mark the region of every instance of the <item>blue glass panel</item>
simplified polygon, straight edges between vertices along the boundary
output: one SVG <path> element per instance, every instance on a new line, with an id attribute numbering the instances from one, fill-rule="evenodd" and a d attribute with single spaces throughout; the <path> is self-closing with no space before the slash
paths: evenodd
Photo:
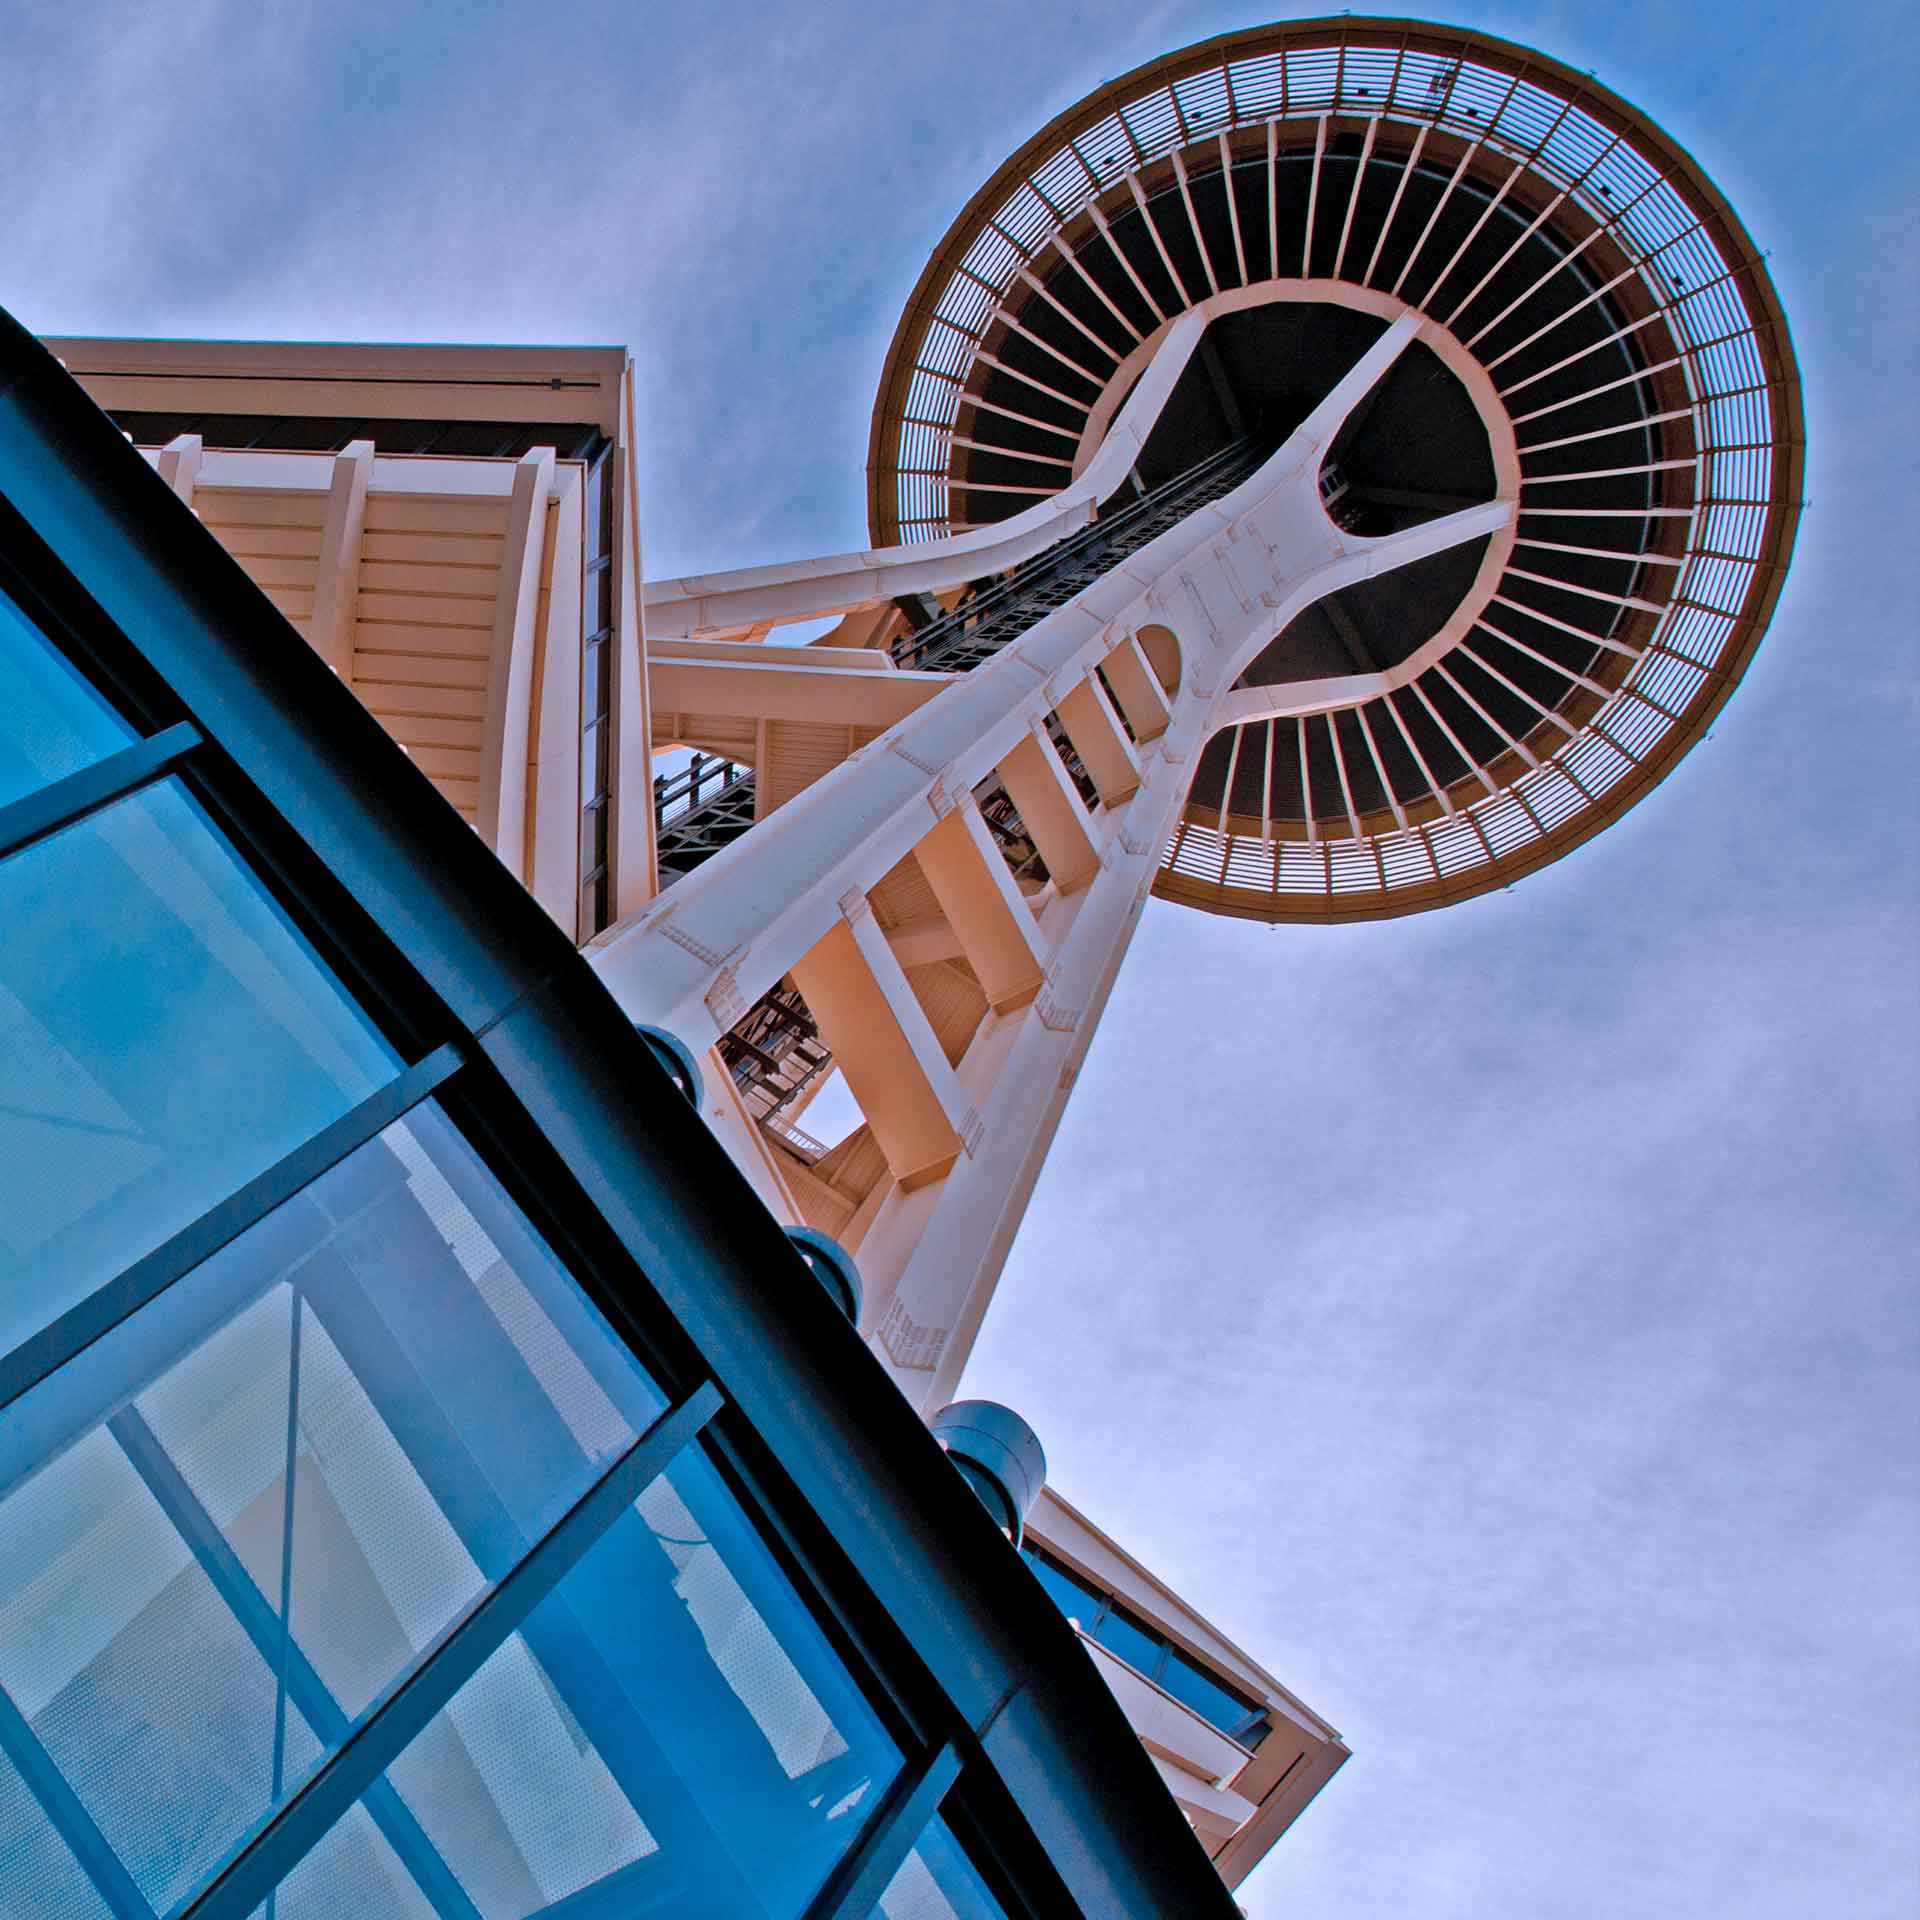
<path id="1" fill-rule="evenodd" d="M 1158 1679 L 1160 1665 L 1166 1649 L 1163 1640 L 1115 1606 L 1110 1609 L 1093 1635 L 1096 1640 L 1148 1678 Z"/>
<path id="2" fill-rule="evenodd" d="M 1049 1596 L 1064 1614 L 1084 1631 L 1091 1633 L 1105 1597 L 1097 1590 L 1031 1550 L 1023 1548 L 1023 1557 Z"/>
<path id="3" fill-rule="evenodd" d="M 393 1077 L 399 1061 L 177 780 L 161 781 L 0 862 L 0 1270 L 0 1352 L 11 1348 Z"/>
<path id="4" fill-rule="evenodd" d="M 881 1896 L 873 1920 L 1006 1920 L 1005 1913 L 941 1817 L 936 1814 Z"/>
<path id="5" fill-rule="evenodd" d="M 485 1920 L 519 1920 L 564 1899 L 570 1916 L 661 1912 L 783 1917 L 800 1913 L 853 1843 L 899 1769 L 899 1754 L 715 1470 L 696 1447 L 646 1490 L 395 1763 L 387 1776 Z"/>
<path id="6" fill-rule="evenodd" d="M 137 737 L 4 593 L 0 593 L 0 805 L 4 805 L 116 752 Z"/>
<path id="7" fill-rule="evenodd" d="M 1256 1709 L 1174 1648 L 1170 1653 L 1158 1681 L 1163 1688 L 1221 1730 L 1239 1739 L 1247 1722 L 1254 1717 Z"/>
<path id="8" fill-rule="evenodd" d="M 0 1423 L 0 1685 L 156 1910 L 191 1895 L 273 1803 L 290 1793 L 346 1732 L 665 1410 L 666 1400 L 431 1102 L 386 1130 L 15 1403 Z M 359 1910 L 386 1915 L 432 1910 L 419 1886 L 447 1870 L 391 1790 L 333 1831 L 284 1888 L 276 1917 L 353 1911 L 339 1887 L 360 1886 Z M 0 1844 L 0 1913 L 52 1911 L 54 1856 Z"/>

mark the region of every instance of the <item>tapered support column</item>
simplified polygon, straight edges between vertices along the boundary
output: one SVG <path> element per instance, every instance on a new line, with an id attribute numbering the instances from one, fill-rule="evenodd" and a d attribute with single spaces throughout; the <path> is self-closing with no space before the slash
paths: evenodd
<path id="1" fill-rule="evenodd" d="M 352 681 L 356 613 L 367 498 L 376 447 L 371 440 L 355 440 L 336 455 L 316 572 L 310 636 L 312 645 L 344 680 Z"/>
<path id="2" fill-rule="evenodd" d="M 159 454 L 157 468 L 159 475 L 184 503 L 191 506 L 203 455 L 203 440 L 201 434 L 183 433 L 168 442 Z"/>
<path id="3" fill-rule="evenodd" d="M 1131 796 L 1140 784 L 1140 766 L 1133 747 L 1097 680 L 1089 676 L 1060 701 L 1055 711 L 1088 772 L 1104 805 L 1113 806 Z"/>
<path id="4" fill-rule="evenodd" d="M 999 777 L 1046 864 L 1057 890 L 1064 895 L 1086 884 L 1099 867 L 1099 850 L 1093 839 L 1089 816 L 1050 741 L 1037 731 L 1028 734 L 997 766 Z"/>
<path id="5" fill-rule="evenodd" d="M 846 915 L 793 967 L 793 977 L 900 1187 L 908 1192 L 947 1173 L 961 1153 L 968 1114 L 952 1069 L 864 897 L 850 903 Z"/>
<path id="6" fill-rule="evenodd" d="M 874 1344 L 904 1394 L 925 1410 L 951 1400 L 1077 1073 L 1139 919 L 1164 838 L 1186 787 L 1186 756 L 1201 733 L 1201 711 L 1192 705 L 1178 726 L 1180 761 L 1153 760 L 1140 793 L 1127 807 L 1109 865 L 1100 867 L 1051 967 L 1048 984 L 997 1059 L 990 1090 L 981 1097 L 983 1128 L 978 1152 L 957 1165 L 940 1187 L 895 1212 L 903 1231 L 876 1220 L 873 1259 L 863 1258 Z"/>
<path id="7" fill-rule="evenodd" d="M 488 695 L 481 760 L 478 827 L 482 838 L 516 877 L 525 878 L 528 741 L 533 700 L 535 629 L 547 521 L 545 504 L 552 489 L 555 455 L 551 448 L 534 448 L 522 457 L 515 472 L 507 522 L 499 592 L 489 644 Z"/>
<path id="8" fill-rule="evenodd" d="M 1411 341 L 1417 322 L 1403 314 L 1288 442 L 1256 471 L 1035 622 L 1011 646 L 920 703 L 599 944 L 594 960 L 628 1012 L 706 1046 L 787 972 L 797 979 L 866 1116 L 892 1179 L 866 1182 L 853 1222 L 869 1297 L 863 1319 L 899 1385 L 917 1404 L 936 1405 L 951 1394 L 1177 817 L 1195 762 L 1241 672 L 1302 609 L 1332 592 L 1511 521 L 1509 501 L 1371 541 L 1330 520 L 1318 491 L 1322 462 L 1343 421 Z M 1068 905 L 1048 914 L 1044 942 L 965 796 L 997 776 Z M 901 967 L 965 956 L 991 1008 L 952 1069 Z M 889 938 L 860 907 L 911 852 L 936 898 Z M 1353 677 L 1310 690 L 1317 712 L 1370 697 Z M 1046 729 L 1056 713 L 1088 778 L 1070 777 Z"/>
<path id="9" fill-rule="evenodd" d="M 1000 1012 L 1030 1003 L 1044 978 L 1046 958 L 1033 917 L 970 794 L 915 848 L 915 857 L 990 1005 Z"/>

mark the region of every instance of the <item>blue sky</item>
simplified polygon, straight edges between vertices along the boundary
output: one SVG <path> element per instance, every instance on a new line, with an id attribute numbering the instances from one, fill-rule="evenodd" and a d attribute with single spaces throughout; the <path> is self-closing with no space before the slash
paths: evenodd
<path id="1" fill-rule="evenodd" d="M 1920 1093 L 1916 1077 L 1913 464 L 1917 364 L 1912 22 L 1896 8 L 1490 5 L 1451 15 L 1584 66 L 1668 125 L 1768 247 L 1807 379 L 1809 513 L 1772 633 L 1711 739 L 1619 827 L 1514 891 L 1411 920 L 1338 930 L 1266 930 L 1155 905 L 1120 980 L 966 1384 L 1020 1406 L 1046 1438 L 1056 1481 L 1349 1735 L 1357 1757 L 1241 1893 L 1254 1916 L 1884 1916 L 1911 1910 L 1920 1881 L 1915 1239 Z M 743 564 L 860 542 L 867 412 L 900 303 L 950 218 L 1008 149 L 1090 87 L 1152 55 L 1269 14 L 1202 4 L 642 9 L 552 3 L 536 9 L 195 5 L 14 8 L 0 71 L 0 301 L 41 331 L 630 343 L 638 361 L 648 571 Z"/>

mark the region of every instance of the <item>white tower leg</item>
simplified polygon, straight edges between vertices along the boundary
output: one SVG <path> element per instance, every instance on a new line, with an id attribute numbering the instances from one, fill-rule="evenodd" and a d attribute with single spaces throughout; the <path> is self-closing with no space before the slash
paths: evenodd
<path id="1" fill-rule="evenodd" d="M 887 1160 L 890 1181 L 859 1238 L 868 1333 L 906 1394 L 927 1409 L 951 1396 L 1184 799 L 1194 755 L 1225 718 L 1282 711 L 1292 688 L 1224 698 L 1243 668 L 1309 603 L 1347 584 L 1510 525 L 1511 497 L 1377 540 L 1347 535 L 1328 518 L 1319 495 L 1320 466 L 1341 425 L 1427 323 L 1403 312 L 1285 444 L 1253 477 L 1133 554 L 970 674 L 960 675 L 598 943 L 592 957 L 624 1009 L 704 1050 L 789 973 L 815 1008 Z M 990 1005 L 958 1063 L 948 1063 L 867 903 L 869 891 L 913 853 Z M 973 807 L 972 789 L 997 773 L 1054 877 L 1039 914 L 1015 886 Z M 1097 793 L 1088 807 L 1045 731 L 1052 715 L 1078 748 Z M 1157 629 L 1174 637 L 1181 665 L 1171 689 L 1149 666 L 1138 637 Z M 1378 692 L 1379 674 L 1310 689 L 1315 710 Z M 759 591 L 708 579 L 696 599 L 737 610 Z M 1131 741 L 1094 672 L 1102 666 L 1135 731 Z M 820 591 L 830 602 L 847 592 L 844 566 L 830 565 Z M 783 597 L 801 593 L 808 568 L 776 569 Z M 1184 334 L 1168 343 L 1181 366 L 1195 343 Z"/>

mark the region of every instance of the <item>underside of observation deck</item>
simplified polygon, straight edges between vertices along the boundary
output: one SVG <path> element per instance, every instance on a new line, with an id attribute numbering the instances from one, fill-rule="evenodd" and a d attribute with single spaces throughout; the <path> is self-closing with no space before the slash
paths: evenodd
<path id="1" fill-rule="evenodd" d="M 1495 579 L 1478 576 L 1484 549 L 1461 549 L 1344 589 L 1299 615 L 1242 677 L 1241 688 L 1352 680 L 1322 705 L 1218 727 L 1199 758 L 1156 890 L 1211 910 L 1279 920 L 1372 917 L 1439 904 L 1510 882 L 1578 844 L 1650 789 L 1712 722 L 1770 619 L 1798 526 L 1802 441 L 1799 384 L 1787 328 L 1757 248 L 1711 182 L 1656 126 L 1587 76 L 1495 39 L 1405 22 L 1343 18 L 1260 29 L 1204 43 L 1111 82 L 1054 121 L 1001 167 L 957 220 L 909 300 L 884 369 L 869 446 L 870 525 L 878 543 L 917 542 L 998 523 L 1059 491 L 1084 469 L 1171 323 L 1197 307 L 1211 314 L 1206 350 L 1141 463 L 1146 485 L 1243 432 L 1281 434 L 1390 306 L 1410 305 L 1446 329 L 1518 453 L 1520 519 Z M 1426 353 L 1407 356 L 1338 449 L 1325 485 L 1334 519 L 1359 533 L 1489 496 L 1472 410 L 1446 406 L 1446 369 Z"/>

